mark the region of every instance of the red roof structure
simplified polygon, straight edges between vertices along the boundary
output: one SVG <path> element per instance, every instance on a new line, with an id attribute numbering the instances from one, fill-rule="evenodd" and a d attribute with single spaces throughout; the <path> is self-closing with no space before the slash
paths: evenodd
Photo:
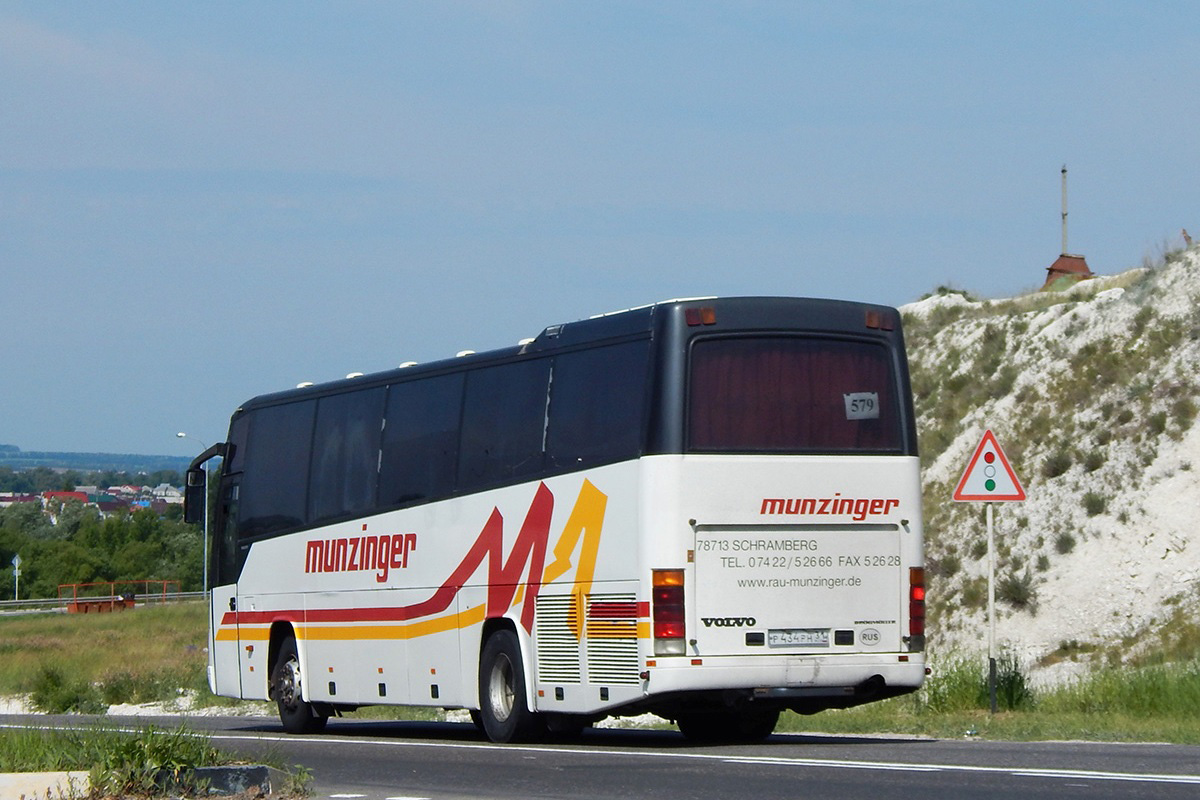
<path id="1" fill-rule="evenodd" d="M 1094 276 L 1087 264 L 1084 256 L 1063 253 L 1047 270 L 1047 277 L 1042 289 L 1057 288 L 1063 288 L 1063 284 L 1069 285 Z"/>

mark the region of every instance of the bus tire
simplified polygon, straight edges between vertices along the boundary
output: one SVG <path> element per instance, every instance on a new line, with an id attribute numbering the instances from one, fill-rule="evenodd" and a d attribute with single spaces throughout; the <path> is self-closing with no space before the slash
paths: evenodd
<path id="1" fill-rule="evenodd" d="M 303 679 L 295 637 L 290 635 L 282 641 L 271 676 L 271 695 L 276 701 L 282 726 L 288 733 L 301 734 L 317 733 L 324 729 L 329 715 L 317 713 L 311 704 L 302 700 Z"/>
<path id="2" fill-rule="evenodd" d="M 715 712 L 700 712 L 679 715 L 675 722 L 683 735 L 691 741 L 706 743 L 747 743 L 760 741 L 771 735 L 777 723 L 780 712 L 776 709 L 766 710 Z"/>
<path id="3" fill-rule="evenodd" d="M 526 688 L 520 648 L 516 634 L 510 630 L 504 629 L 493 632 L 486 641 L 481 654 L 479 676 L 480 717 L 484 731 L 489 740 L 500 743 L 534 740 L 540 732 L 541 722 L 537 715 L 529 710 L 526 700 Z"/>

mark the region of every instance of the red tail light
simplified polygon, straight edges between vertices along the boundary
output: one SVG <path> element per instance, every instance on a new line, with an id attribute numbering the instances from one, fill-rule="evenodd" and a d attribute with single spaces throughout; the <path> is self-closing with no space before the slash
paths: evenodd
<path id="1" fill-rule="evenodd" d="M 684 596 L 684 570 L 652 570 L 652 612 L 654 647 L 654 655 L 685 655 L 685 640 L 686 634 Z"/>
<path id="2" fill-rule="evenodd" d="M 924 569 L 920 567 L 910 567 L 909 614 L 910 650 L 922 650 L 924 646 L 926 604 L 924 599 L 926 594 Z"/>

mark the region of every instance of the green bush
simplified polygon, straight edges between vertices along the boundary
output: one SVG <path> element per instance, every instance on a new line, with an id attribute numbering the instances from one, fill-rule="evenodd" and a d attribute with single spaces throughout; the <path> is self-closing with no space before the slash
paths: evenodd
<path id="1" fill-rule="evenodd" d="M 1076 539 L 1070 532 L 1061 532 L 1055 538 L 1055 550 L 1060 554 L 1066 554 L 1071 552 L 1074 548 L 1076 544 Z"/>
<path id="2" fill-rule="evenodd" d="M 173 697 L 186 681 L 186 676 L 168 674 L 164 670 L 141 674 L 121 670 L 106 675 L 100 682 L 99 690 L 104 703 L 108 705 L 154 702 Z"/>
<path id="3" fill-rule="evenodd" d="M 61 670 L 52 666 L 44 666 L 35 677 L 29 699 L 36 708 L 46 713 L 57 714 L 69 712 L 88 713 L 93 714 L 103 712 L 106 707 L 98 689 L 85 681 L 73 681 L 67 678 Z"/>
<path id="4" fill-rule="evenodd" d="M 1033 576 L 1028 569 L 1020 573 L 1015 571 L 1001 578 L 996 585 L 997 598 L 1007 603 L 1017 609 L 1025 610 L 1032 609 L 1036 606 L 1036 588 Z"/>
<path id="5" fill-rule="evenodd" d="M 1024 709 L 1033 705 L 1034 695 L 1020 666 L 1015 656 L 1010 653 L 1003 653 L 997 660 L 996 690 L 997 700 L 997 708 L 1012 711 Z M 990 708 L 990 696 L 988 706 Z"/>
<path id="6" fill-rule="evenodd" d="M 1166 430 L 1167 422 L 1167 414 L 1163 410 L 1150 415 L 1147 422 L 1150 432 L 1155 435 L 1160 435 Z"/>
<path id="7" fill-rule="evenodd" d="M 116 795 L 159 793 L 161 789 L 170 787 L 172 792 L 181 789 L 190 794 L 197 790 L 194 779 L 195 767 L 215 763 L 220 756 L 207 738 L 196 736 L 185 728 L 170 733 L 148 728 L 132 736 L 124 736 L 111 745 L 100 762 L 92 769 L 91 782 L 94 789 Z"/>
<path id="8" fill-rule="evenodd" d="M 987 583 L 985 578 L 975 578 L 964 582 L 960 595 L 960 602 L 963 607 L 968 608 L 983 608 L 987 602 Z"/>
<path id="9" fill-rule="evenodd" d="M 1043 462 L 1041 472 L 1042 476 L 1048 479 L 1057 477 L 1065 473 L 1072 466 L 1072 457 L 1070 453 L 1064 449 L 1060 449 L 1049 455 Z"/>
<path id="10" fill-rule="evenodd" d="M 1083 504 L 1088 516 L 1096 516 L 1103 513 L 1106 509 L 1107 499 L 1104 495 L 1094 492 L 1088 491 L 1083 498 Z"/>
<path id="11" fill-rule="evenodd" d="M 1185 398 L 1178 399 L 1174 404 L 1172 410 L 1172 414 L 1178 427 L 1182 431 L 1189 430 L 1194 421 L 1197 414 L 1197 404 L 1190 398 Z"/>
<path id="12" fill-rule="evenodd" d="M 971 661 L 962 657 L 952 657 L 943 662 L 934 662 L 932 673 L 925 683 L 921 691 L 921 698 L 925 707 L 930 711 L 937 713 L 946 713 L 979 709 L 980 705 L 980 686 L 983 681 L 986 690 L 986 679 L 983 666 L 979 660 Z"/>
<path id="13" fill-rule="evenodd" d="M 1085 457 L 1083 464 L 1085 471 L 1089 473 L 1095 472 L 1102 467 L 1106 460 L 1106 454 L 1101 450 L 1092 450 Z"/>

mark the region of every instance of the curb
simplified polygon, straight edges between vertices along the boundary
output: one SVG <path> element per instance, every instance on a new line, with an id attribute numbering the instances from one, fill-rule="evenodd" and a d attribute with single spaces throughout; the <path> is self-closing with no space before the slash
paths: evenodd
<path id="1" fill-rule="evenodd" d="M 27 800 L 49 800 L 89 792 L 90 784 L 88 771 L 57 771 L 47 772 L 0 773 L 0 800 L 16 800 L 23 797 Z M 195 782 L 207 782 L 209 796 L 235 795 L 254 789 L 266 795 L 280 791 L 287 785 L 289 775 L 279 770 L 262 764 L 218 767 L 197 767 L 194 772 Z M 158 783 L 167 794 L 180 787 L 165 773 Z"/>
<path id="2" fill-rule="evenodd" d="M 266 795 L 282 790 L 287 783 L 288 777 L 285 773 L 277 769 L 262 765 L 239 765 L 235 766 L 199 767 L 195 768 L 192 778 L 194 783 L 207 783 L 209 796 L 236 795 L 252 790 L 256 790 Z M 174 782 L 167 776 L 163 776 L 162 786 L 169 791 L 177 788 Z"/>
<path id="3" fill-rule="evenodd" d="M 90 788 L 89 775 L 88 771 L 55 771 L 51 772 L 0 773 L 0 798 L 16 800 L 23 797 L 27 800 L 46 800 L 50 798 L 67 797 L 77 793 L 86 793 Z"/>

